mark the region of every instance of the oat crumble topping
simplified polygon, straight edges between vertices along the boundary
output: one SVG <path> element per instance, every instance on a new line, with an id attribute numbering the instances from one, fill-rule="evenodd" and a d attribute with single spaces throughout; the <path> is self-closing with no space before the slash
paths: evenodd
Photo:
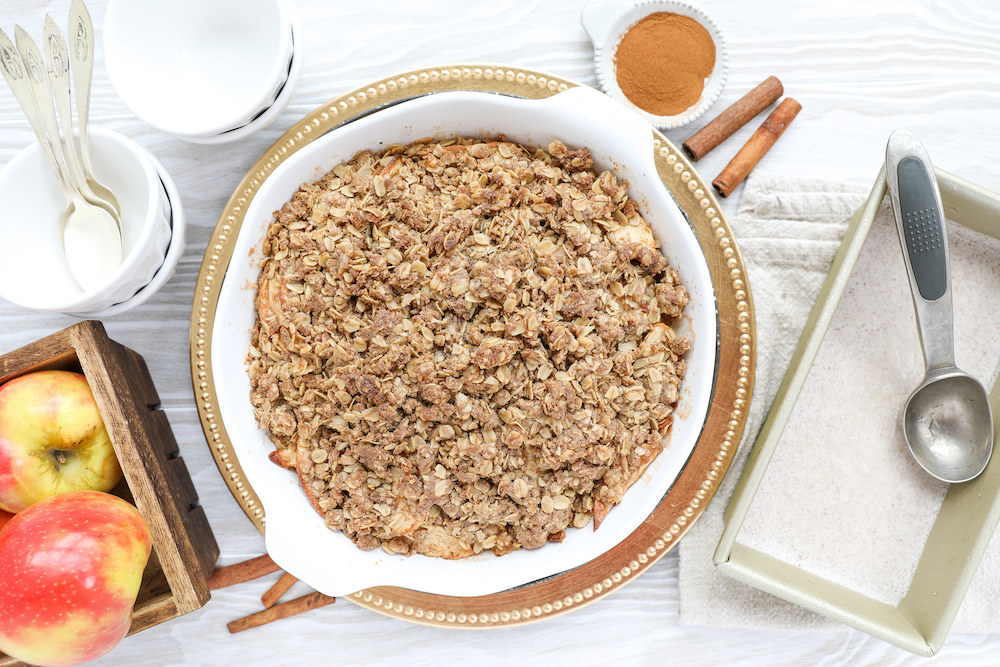
<path id="1" fill-rule="evenodd" d="M 685 369 L 689 340 L 676 336 L 670 325 L 688 302 L 688 293 L 656 246 L 651 230 L 613 173 L 595 173 L 588 149 L 572 151 L 556 140 L 544 152 L 499 139 L 464 139 L 391 146 L 381 153 L 361 152 L 314 183 L 304 184 L 275 216 L 265 238 L 249 366 L 255 415 L 277 446 L 271 460 L 296 469 L 305 492 L 331 529 L 342 531 L 361 548 L 458 559 L 489 549 L 498 555 L 563 539 L 567 528 L 599 523 L 663 448 Z"/>

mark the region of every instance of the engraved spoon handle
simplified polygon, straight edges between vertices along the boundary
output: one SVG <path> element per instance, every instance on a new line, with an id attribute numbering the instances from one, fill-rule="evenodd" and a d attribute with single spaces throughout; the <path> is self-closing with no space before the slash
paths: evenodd
<path id="1" fill-rule="evenodd" d="M 103 203 L 87 184 L 82 163 L 75 144 L 72 111 L 70 84 L 70 67 L 67 47 L 60 29 L 51 16 L 47 14 L 44 29 L 45 59 L 51 88 L 61 128 L 60 139 L 68 168 L 69 179 L 74 188 L 89 202 L 96 205 Z"/>
<path id="2" fill-rule="evenodd" d="M 48 139 L 34 95 L 28 71 L 17 50 L 5 32 L 0 29 L 0 70 L 8 84 L 38 139 L 42 149 L 49 161 L 59 185 L 68 201 L 73 197 Z"/>
<path id="3" fill-rule="evenodd" d="M 89 113 L 91 86 L 95 54 L 94 31 L 92 20 L 83 0 L 73 0 L 70 10 L 68 44 L 71 64 L 72 88 L 74 94 L 79 142 L 79 152 L 82 164 L 84 178 L 90 189 L 108 205 L 120 228 L 121 224 L 121 206 L 115 194 L 95 177 L 91 159 L 89 127 Z"/>
<path id="4" fill-rule="evenodd" d="M 59 140 L 59 131 L 49 78 L 42 55 L 30 35 L 19 26 L 15 26 L 15 41 L 23 63 L 27 72 L 27 76 L 46 140 L 58 168 L 63 175 L 64 182 L 69 186 L 69 200 L 81 198 L 68 167 L 62 146 Z"/>
<path id="5" fill-rule="evenodd" d="M 93 171 L 90 160 L 89 137 L 89 105 L 94 59 L 94 43 L 93 26 L 89 12 L 82 0 L 73 0 L 70 11 L 69 28 L 69 51 L 72 62 L 71 70 L 75 97 L 81 155 L 86 178 L 93 180 Z"/>

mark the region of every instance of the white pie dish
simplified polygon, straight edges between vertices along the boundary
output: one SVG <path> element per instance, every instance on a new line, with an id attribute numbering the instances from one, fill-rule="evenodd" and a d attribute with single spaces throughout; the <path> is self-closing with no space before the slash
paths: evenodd
<path id="1" fill-rule="evenodd" d="M 404 102 L 348 124 L 317 139 L 283 162 L 264 182 L 248 206 L 219 298 L 213 329 L 211 357 L 220 414 L 246 478 L 261 500 L 267 519 L 265 532 L 268 552 L 281 567 L 326 594 L 341 595 L 378 585 L 389 585 L 445 595 L 470 596 L 493 593 L 540 579 L 585 563 L 616 545 L 640 525 L 666 494 L 700 436 L 712 394 L 717 346 L 716 304 L 709 270 L 697 239 L 657 174 L 652 153 L 651 128 L 640 117 L 592 89 L 579 87 L 543 100 L 527 100 L 486 93 L 464 92 L 440 93 Z M 262 259 L 258 249 L 273 212 L 292 196 L 301 183 L 314 180 L 361 149 L 375 149 L 391 143 L 405 143 L 427 136 L 481 136 L 500 133 L 525 144 L 546 147 L 552 139 L 560 139 L 571 147 L 589 146 L 600 169 L 612 169 L 631 183 L 631 192 L 692 296 L 678 330 L 694 342 L 669 445 L 595 532 L 591 526 L 568 530 L 566 540 L 532 551 L 519 551 L 498 558 L 487 552 L 458 562 L 418 556 L 390 556 L 381 551 L 361 551 L 341 533 L 330 531 L 308 501 L 294 473 L 280 469 L 266 458 L 274 447 L 258 426 L 249 403 L 250 383 L 244 367 L 255 315 L 256 281 Z"/>

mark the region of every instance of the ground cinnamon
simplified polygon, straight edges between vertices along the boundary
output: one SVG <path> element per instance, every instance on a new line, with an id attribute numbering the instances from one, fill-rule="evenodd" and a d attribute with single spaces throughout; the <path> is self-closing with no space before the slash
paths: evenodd
<path id="1" fill-rule="evenodd" d="M 715 63 L 716 47 L 707 29 L 694 19 L 670 12 L 656 12 L 642 19 L 627 31 L 618 46 L 615 57 L 616 79 L 623 93 L 635 105 L 652 114 L 663 116 L 678 115 L 696 104 L 701 97 L 706 79 L 710 76 Z"/>

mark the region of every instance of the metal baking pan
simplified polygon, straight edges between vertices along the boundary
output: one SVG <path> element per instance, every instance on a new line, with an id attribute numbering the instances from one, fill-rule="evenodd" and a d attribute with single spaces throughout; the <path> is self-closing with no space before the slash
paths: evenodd
<path id="1" fill-rule="evenodd" d="M 725 514 L 725 527 L 713 559 L 720 571 L 730 577 L 848 625 L 920 655 L 931 656 L 940 649 L 955 618 L 1000 517 L 1000 457 L 995 456 L 982 475 L 970 482 L 950 486 L 930 531 L 908 589 L 897 605 L 888 604 L 740 543 L 740 531 L 817 354 L 887 191 L 884 171 L 879 176 L 866 203 L 853 216 L 826 281 L 807 322 L 790 365 L 748 459 Z M 991 237 L 1000 238 L 1000 196 L 938 169 L 937 176 L 947 217 L 954 222 Z M 990 403 L 994 414 L 1000 414 L 1000 379 L 990 389 Z M 1000 439 L 1000 421 L 995 434 Z"/>

